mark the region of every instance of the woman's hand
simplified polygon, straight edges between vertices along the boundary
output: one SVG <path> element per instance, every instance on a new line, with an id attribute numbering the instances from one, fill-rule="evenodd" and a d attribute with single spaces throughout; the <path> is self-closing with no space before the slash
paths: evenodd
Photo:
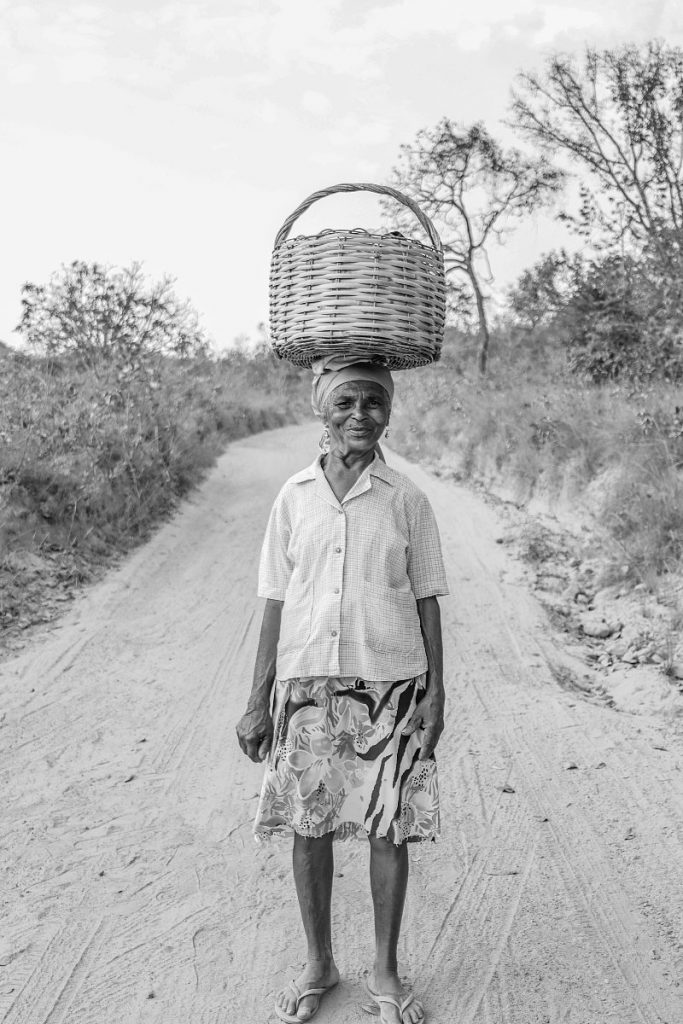
<path id="1" fill-rule="evenodd" d="M 409 735 L 419 728 L 424 728 L 424 733 L 419 758 L 425 760 L 431 757 L 444 728 L 445 689 L 443 683 L 443 662 L 442 639 L 440 611 L 437 597 L 433 596 L 417 600 L 418 611 L 428 664 L 425 695 L 418 703 L 403 733 Z"/>
<path id="2" fill-rule="evenodd" d="M 431 757 L 444 728 L 444 710 L 445 700 L 443 692 L 427 690 L 424 697 L 419 701 L 407 725 L 402 731 L 402 735 L 410 735 L 420 728 L 424 730 L 423 738 L 419 756 L 419 760 L 425 760 Z"/>
<path id="3" fill-rule="evenodd" d="M 258 763 L 265 760 L 270 750 L 273 736 L 273 725 L 268 702 L 260 702 L 253 705 L 250 702 L 245 713 L 238 722 L 236 728 L 239 744 L 242 750 L 253 762 Z"/>
<path id="4" fill-rule="evenodd" d="M 243 752 L 253 761 L 257 763 L 262 762 L 267 757 L 271 747 L 274 730 L 270 712 L 270 695 L 275 678 L 277 650 L 283 602 L 273 599 L 266 599 L 256 658 L 252 688 L 245 713 L 237 724 L 236 729 L 239 744 Z"/>

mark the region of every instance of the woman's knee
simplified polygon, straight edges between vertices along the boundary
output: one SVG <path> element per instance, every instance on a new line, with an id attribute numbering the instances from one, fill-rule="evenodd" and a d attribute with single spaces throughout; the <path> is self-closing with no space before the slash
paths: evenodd
<path id="1" fill-rule="evenodd" d="M 407 845 L 405 841 L 399 844 L 395 844 L 385 836 L 369 836 L 371 853 L 388 859 L 401 860 L 407 854 Z"/>
<path id="2" fill-rule="evenodd" d="M 331 832 L 320 837 L 303 836 L 298 833 L 294 833 L 294 852 L 296 856 L 303 857 L 313 860 L 327 855 L 332 849 L 334 834 L 335 833 Z"/>

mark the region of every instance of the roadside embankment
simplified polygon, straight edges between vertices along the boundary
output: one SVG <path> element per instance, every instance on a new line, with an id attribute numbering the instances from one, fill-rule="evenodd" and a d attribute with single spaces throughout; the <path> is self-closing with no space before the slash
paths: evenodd
<path id="1" fill-rule="evenodd" d="M 683 683 L 683 414 L 679 390 L 668 384 L 595 386 L 585 383 L 556 365 L 533 366 L 502 356 L 493 361 L 486 379 L 464 368 L 453 349 L 447 349 L 441 364 L 397 375 L 397 391 L 392 422 L 392 444 L 404 455 L 430 468 L 436 475 L 478 485 L 502 505 L 509 526 L 499 540 L 514 547 L 556 626 L 576 645 L 577 663 L 597 668 L 614 690 L 618 677 L 630 677 L 632 666 L 650 666 L 654 683 L 676 688 Z M 632 698 L 623 685 L 626 704 Z M 580 681 L 580 669 L 570 674 Z"/>

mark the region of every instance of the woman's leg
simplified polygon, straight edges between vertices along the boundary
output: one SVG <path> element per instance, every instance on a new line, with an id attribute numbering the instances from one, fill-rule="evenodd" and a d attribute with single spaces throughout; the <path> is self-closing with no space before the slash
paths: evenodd
<path id="1" fill-rule="evenodd" d="M 372 990 L 383 995 L 401 995 L 402 986 L 398 972 L 397 950 L 409 874 L 408 843 L 397 845 L 382 837 L 371 837 L 370 879 L 374 911 L 376 950 Z M 382 1004 L 382 1021 L 400 1024 L 401 1019 L 398 1011 L 388 1005 Z M 405 1023 L 421 1021 L 423 1014 L 419 1005 L 408 1007 L 404 1016 Z"/>
<path id="2" fill-rule="evenodd" d="M 302 920 L 307 942 L 307 961 L 303 971 L 296 981 L 298 989 L 330 987 L 339 981 L 339 974 L 332 955 L 331 922 L 331 902 L 333 875 L 333 832 L 319 838 L 309 838 L 295 834 L 293 852 L 293 871 Z M 296 1000 L 290 990 L 285 987 L 276 1001 L 289 1014 L 296 1013 Z M 310 997 L 301 1001 L 298 1013 L 301 1020 L 307 1020 L 319 1005 L 317 997 Z"/>

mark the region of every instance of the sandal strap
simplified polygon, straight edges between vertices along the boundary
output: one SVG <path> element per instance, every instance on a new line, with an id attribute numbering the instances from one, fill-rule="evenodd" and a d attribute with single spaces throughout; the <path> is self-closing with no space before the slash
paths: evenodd
<path id="1" fill-rule="evenodd" d="M 391 995 L 379 995 L 375 996 L 376 1001 L 388 1003 L 396 1007 L 401 1013 L 413 1003 L 415 998 L 413 993 L 409 993 L 404 1001 L 400 1002 L 399 997 Z"/>
<path id="2" fill-rule="evenodd" d="M 421 1004 L 416 1000 L 413 992 L 410 992 L 402 1003 L 397 996 L 387 995 L 373 994 L 373 997 L 378 1004 L 386 1003 L 395 1007 L 403 1018 L 404 1011 L 411 1006 L 414 1002 L 422 1009 Z M 420 1019 L 424 1020 L 424 1016 Z"/>
<path id="3" fill-rule="evenodd" d="M 301 993 L 298 999 L 299 1002 L 303 999 L 309 996 L 322 996 L 329 990 L 323 986 L 322 988 L 312 988 L 308 989 Z"/>
<path id="4" fill-rule="evenodd" d="M 374 997 L 377 1003 L 385 1003 L 393 1006 L 402 1014 L 402 1007 L 398 999 L 391 995 L 378 995 Z"/>
<path id="5" fill-rule="evenodd" d="M 297 1006 L 302 996 L 300 990 L 296 984 L 295 980 L 291 980 L 289 983 L 289 988 L 297 1001 Z"/>
<path id="6" fill-rule="evenodd" d="M 297 1011 L 302 1000 L 307 997 L 312 996 L 317 996 L 319 997 L 325 994 L 329 990 L 325 987 L 315 988 L 311 988 L 301 991 L 294 980 L 289 982 L 289 987 L 296 1000 L 296 1007 Z"/>

